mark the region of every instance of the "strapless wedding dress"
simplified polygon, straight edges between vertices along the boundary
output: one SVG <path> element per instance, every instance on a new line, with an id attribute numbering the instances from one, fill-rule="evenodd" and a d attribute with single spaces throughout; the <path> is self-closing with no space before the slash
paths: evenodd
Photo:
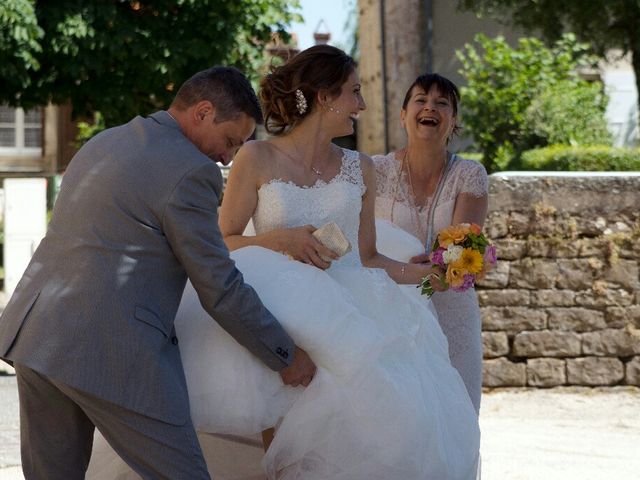
<path id="1" fill-rule="evenodd" d="M 262 186 L 253 222 L 257 234 L 276 229 L 312 224 L 318 227 L 330 221 L 337 222 L 351 243 L 353 250 L 325 271 L 290 259 L 285 255 L 259 247 L 247 247 L 231 252 L 238 268 L 296 342 L 317 363 L 318 371 L 309 387 L 284 387 L 278 374 L 265 367 L 206 315 L 190 285 L 185 289 L 176 324 L 189 391 L 193 421 L 198 431 L 235 438 L 250 438 L 265 429 L 276 425 L 276 435 L 261 464 L 268 479 L 341 480 L 474 480 L 479 450 L 479 431 L 477 417 L 462 380 L 448 359 L 447 342 L 437 321 L 414 286 L 399 286 L 382 270 L 362 267 L 358 251 L 358 231 L 362 196 L 365 190 L 358 153 L 345 150 L 340 174 L 328 183 L 320 181 L 310 188 L 276 179 Z M 405 259 L 421 251 L 420 241 L 389 223 L 378 223 L 380 250 Z M 89 478 L 125 478 L 117 461 L 106 462 L 103 451 Z M 215 478 L 245 478 L 228 472 Z M 211 470 L 216 472 L 215 462 L 207 458 Z"/>

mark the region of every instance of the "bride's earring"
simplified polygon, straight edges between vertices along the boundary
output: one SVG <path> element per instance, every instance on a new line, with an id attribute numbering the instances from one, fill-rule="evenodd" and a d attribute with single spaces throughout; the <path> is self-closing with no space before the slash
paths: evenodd
<path id="1" fill-rule="evenodd" d="M 339 114 L 342 112 L 338 109 L 336 109 L 331 106 L 330 107 L 329 105 L 328 110 L 337 114 Z"/>

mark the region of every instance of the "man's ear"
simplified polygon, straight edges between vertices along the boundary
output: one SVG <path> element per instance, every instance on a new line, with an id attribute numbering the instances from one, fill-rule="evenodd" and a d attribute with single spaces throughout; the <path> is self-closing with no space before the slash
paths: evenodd
<path id="1" fill-rule="evenodd" d="M 212 115 L 215 120 L 215 107 L 210 101 L 206 100 L 202 100 L 195 105 L 193 109 L 193 118 L 196 123 L 202 122 L 207 116 Z"/>

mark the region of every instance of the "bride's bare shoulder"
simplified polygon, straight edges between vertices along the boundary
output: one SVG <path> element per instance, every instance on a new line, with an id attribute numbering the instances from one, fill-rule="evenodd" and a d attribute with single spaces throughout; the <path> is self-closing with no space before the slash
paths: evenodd
<path id="1" fill-rule="evenodd" d="M 371 157 L 368 155 L 362 152 L 357 151 L 357 154 L 360 162 L 360 166 L 363 172 L 366 173 L 374 170 L 374 163 Z"/>
<path id="2" fill-rule="evenodd" d="M 238 151 L 237 156 L 240 155 L 243 157 L 249 156 L 250 157 L 264 155 L 271 150 L 271 147 L 268 140 L 250 140 L 243 145 Z"/>
<path id="3" fill-rule="evenodd" d="M 362 152 L 358 152 L 359 157 L 362 164 L 367 166 L 368 167 L 374 166 L 373 165 L 373 161 L 372 157 Z"/>
<path id="4" fill-rule="evenodd" d="M 267 140 L 251 140 L 243 145 L 238 151 L 233 161 L 234 166 L 239 165 L 241 169 L 260 168 L 264 168 L 265 164 L 268 164 L 273 154 L 272 148 Z"/>

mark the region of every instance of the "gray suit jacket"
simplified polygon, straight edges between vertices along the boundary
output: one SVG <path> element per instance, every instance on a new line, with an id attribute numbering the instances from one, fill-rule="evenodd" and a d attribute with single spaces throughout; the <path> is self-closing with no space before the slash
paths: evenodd
<path id="1" fill-rule="evenodd" d="M 196 289 L 203 307 L 238 341 L 276 371 L 288 365 L 293 358 L 293 342 L 237 271 L 223 242 L 217 221 L 218 198 L 222 187 L 222 176 L 216 164 L 200 152 L 181 132 L 176 122 L 164 110 L 146 118 L 137 117 L 127 124 L 104 131 L 86 144 L 75 156 L 65 174 L 49 227 L 0 319 L 0 358 L 19 363 L 71 386 L 162 421 L 182 425 L 189 417 L 187 390 L 173 321 L 188 277 Z"/>

